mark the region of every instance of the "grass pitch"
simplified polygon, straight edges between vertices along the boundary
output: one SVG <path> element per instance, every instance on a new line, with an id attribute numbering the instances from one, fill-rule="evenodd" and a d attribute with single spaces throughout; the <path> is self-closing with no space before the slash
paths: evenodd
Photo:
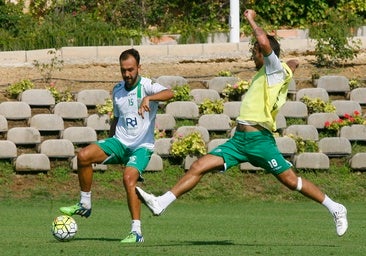
<path id="1" fill-rule="evenodd" d="M 161 217 L 153 217 L 143 205 L 142 225 L 145 242 L 141 244 L 120 244 L 120 240 L 128 234 L 130 227 L 130 219 L 127 206 L 123 203 L 95 201 L 93 205 L 93 212 L 90 218 L 86 219 L 75 216 L 79 229 L 74 240 L 67 242 L 60 242 L 53 238 L 50 229 L 53 218 L 59 215 L 58 209 L 65 202 L 39 201 L 21 201 L 12 200 L 0 202 L 0 224 L 2 237 L 0 241 L 1 255 L 176 255 L 327 255 L 364 255 L 366 248 L 366 222 L 363 203 L 346 203 L 349 213 L 349 230 L 344 237 L 338 237 L 335 232 L 335 227 L 331 216 L 324 207 L 313 202 L 270 202 L 256 201 L 234 202 L 188 202 L 177 201 Z"/>

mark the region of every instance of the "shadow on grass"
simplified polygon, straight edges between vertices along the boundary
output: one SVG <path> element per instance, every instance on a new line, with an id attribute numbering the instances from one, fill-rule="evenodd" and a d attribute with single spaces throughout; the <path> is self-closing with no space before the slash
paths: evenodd
<path id="1" fill-rule="evenodd" d="M 221 241 L 218 240 L 214 241 L 184 241 L 180 243 L 172 242 L 174 243 L 168 244 L 159 244 L 159 246 L 177 246 L 182 245 L 180 246 L 195 245 L 216 245 L 214 246 L 221 245 L 235 245 L 235 243 L 229 240 L 225 240 Z M 72 240 L 75 241 L 99 241 L 114 242 L 119 241 L 122 239 L 115 238 L 95 237 L 86 237 L 82 238 L 76 238 Z M 141 245 L 146 243 L 140 243 Z"/>
<path id="2" fill-rule="evenodd" d="M 182 245 L 234 245 L 235 243 L 229 240 L 225 240 L 221 241 L 217 240 L 215 241 L 186 241 L 182 242 Z"/>
<path id="3" fill-rule="evenodd" d="M 73 240 L 77 241 L 75 240 L 82 241 L 101 241 L 114 242 L 122 240 L 117 238 L 112 238 L 96 237 L 86 237 L 84 238 L 76 238 Z"/>
<path id="4" fill-rule="evenodd" d="M 183 241 L 180 243 L 175 242 L 163 244 L 155 244 L 141 243 L 123 244 L 126 245 L 139 245 L 145 247 L 153 247 L 157 246 L 162 247 L 167 246 L 165 247 L 178 246 L 234 246 L 245 246 L 250 247 L 273 246 L 282 247 L 280 246 L 286 247 L 290 246 L 295 247 L 300 247 L 309 246 L 309 244 L 279 244 L 281 243 L 273 244 L 269 244 L 261 243 L 263 244 L 253 243 L 236 243 L 230 240 L 216 240 L 212 241 Z M 73 240 L 84 241 L 99 241 L 114 242 L 122 240 L 117 238 L 94 237 L 89 237 L 85 238 L 76 238 Z M 310 246 L 319 247 L 337 247 L 339 246 L 328 244 L 313 244 Z"/>
<path id="5" fill-rule="evenodd" d="M 179 243 L 174 242 L 166 244 L 161 244 L 149 245 L 145 244 L 144 247 L 164 246 L 168 247 L 175 246 L 236 246 L 255 247 L 266 247 L 270 246 L 283 247 L 300 247 L 309 246 L 309 244 L 269 244 L 261 243 L 263 244 L 253 243 L 237 243 L 229 240 L 225 240 L 221 241 L 218 240 L 214 241 L 183 241 Z M 310 246 L 317 247 L 330 247 L 334 248 L 339 246 L 327 244 L 313 244 Z"/>

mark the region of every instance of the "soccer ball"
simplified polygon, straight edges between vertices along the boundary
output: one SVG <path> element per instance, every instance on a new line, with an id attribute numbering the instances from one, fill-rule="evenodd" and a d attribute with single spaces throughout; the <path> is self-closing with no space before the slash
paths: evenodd
<path id="1" fill-rule="evenodd" d="M 56 217 L 52 223 L 51 231 L 53 235 L 57 240 L 62 241 L 68 241 L 74 238 L 75 234 L 77 233 L 78 227 L 76 221 L 70 216 L 63 215 Z"/>

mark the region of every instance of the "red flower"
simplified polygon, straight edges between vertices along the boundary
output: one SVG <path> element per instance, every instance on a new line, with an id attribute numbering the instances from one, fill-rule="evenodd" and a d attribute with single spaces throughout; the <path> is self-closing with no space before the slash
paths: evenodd
<path id="1" fill-rule="evenodd" d="M 328 127 L 332 124 L 328 121 L 326 121 L 324 125 L 326 126 L 324 127 Z"/>
<path id="2" fill-rule="evenodd" d="M 359 116 L 360 114 L 360 112 L 356 110 L 354 112 L 354 116 Z"/>

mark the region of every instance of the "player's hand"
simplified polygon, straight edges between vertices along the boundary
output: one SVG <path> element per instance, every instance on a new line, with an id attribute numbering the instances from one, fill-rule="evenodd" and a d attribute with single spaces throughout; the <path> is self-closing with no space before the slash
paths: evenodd
<path id="1" fill-rule="evenodd" d="M 289 66 L 293 73 L 294 73 L 296 69 L 297 69 L 299 65 L 299 61 L 296 59 L 291 59 L 289 60 L 285 63 Z"/>
<path id="2" fill-rule="evenodd" d="M 150 111 L 149 102 L 150 101 L 148 97 L 144 97 L 142 100 L 142 101 L 138 110 L 138 114 L 143 118 L 144 118 L 144 112 L 148 112 Z"/>
<path id="3" fill-rule="evenodd" d="M 244 15 L 246 18 L 246 19 L 250 20 L 254 20 L 256 16 L 256 12 L 254 10 L 248 9 L 246 11 L 245 9 Z"/>

